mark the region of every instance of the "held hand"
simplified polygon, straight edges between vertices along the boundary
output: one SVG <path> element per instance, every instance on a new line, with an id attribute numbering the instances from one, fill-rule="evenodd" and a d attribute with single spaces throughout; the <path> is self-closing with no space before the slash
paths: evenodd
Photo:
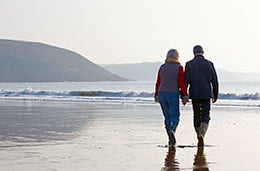
<path id="1" fill-rule="evenodd" d="M 182 99 L 183 106 L 184 104 L 185 106 L 188 101 L 188 99 Z"/>
<path id="2" fill-rule="evenodd" d="M 215 103 L 217 100 L 218 99 L 212 98 L 212 103 Z"/>
<path id="3" fill-rule="evenodd" d="M 154 96 L 154 100 L 155 102 L 159 102 L 158 97 L 159 96 Z"/>

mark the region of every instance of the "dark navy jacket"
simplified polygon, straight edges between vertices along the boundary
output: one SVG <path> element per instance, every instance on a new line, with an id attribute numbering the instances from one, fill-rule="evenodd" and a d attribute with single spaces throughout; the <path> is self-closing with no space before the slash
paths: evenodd
<path id="1" fill-rule="evenodd" d="M 217 99 L 218 97 L 218 80 L 216 72 L 213 63 L 206 59 L 201 55 L 197 55 L 192 60 L 187 62 L 185 68 L 185 83 L 187 88 L 189 85 L 189 90 L 190 98 L 193 99 L 208 99 L 213 98 Z"/>

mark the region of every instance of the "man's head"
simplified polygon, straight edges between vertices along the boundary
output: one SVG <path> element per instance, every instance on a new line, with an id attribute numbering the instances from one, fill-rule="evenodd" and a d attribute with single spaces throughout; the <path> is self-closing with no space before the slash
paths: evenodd
<path id="1" fill-rule="evenodd" d="M 197 55 L 201 55 L 204 54 L 204 51 L 201 45 L 196 45 L 195 47 L 194 45 L 193 52 L 195 56 Z"/>

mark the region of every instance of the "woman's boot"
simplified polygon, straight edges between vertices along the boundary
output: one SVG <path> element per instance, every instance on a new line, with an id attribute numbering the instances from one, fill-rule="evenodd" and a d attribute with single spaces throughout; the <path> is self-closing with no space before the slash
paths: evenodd
<path id="1" fill-rule="evenodd" d="M 167 129 L 167 133 L 169 142 L 168 143 L 169 147 L 171 147 L 175 145 L 176 143 L 175 134 L 174 136 L 174 131 L 168 131 Z"/>

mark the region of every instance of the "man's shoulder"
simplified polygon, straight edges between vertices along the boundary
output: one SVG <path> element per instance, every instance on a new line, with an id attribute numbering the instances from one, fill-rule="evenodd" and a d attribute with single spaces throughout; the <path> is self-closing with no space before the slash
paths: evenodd
<path id="1" fill-rule="evenodd" d="M 212 62 L 204 57 L 205 56 L 200 56 L 199 58 L 195 58 L 192 60 L 198 60 L 203 61 L 207 63 L 213 64 L 213 62 Z"/>
<path id="2" fill-rule="evenodd" d="M 197 66 L 198 64 L 202 66 L 214 66 L 213 62 L 212 62 L 204 57 L 197 57 L 193 58 L 193 59 L 186 62 L 186 67 L 193 66 Z M 208 65 L 209 64 L 211 65 Z"/>
<path id="3" fill-rule="evenodd" d="M 203 56 L 202 60 L 203 60 L 212 64 L 214 63 L 212 62 L 208 59 L 207 59 Z"/>
<path id="4" fill-rule="evenodd" d="M 212 62 L 209 60 L 204 58 L 206 64 L 207 63 L 211 65 L 209 66 L 214 66 L 213 62 Z"/>
<path id="5" fill-rule="evenodd" d="M 213 62 L 209 60 L 207 60 L 212 66 L 213 64 Z"/>
<path id="6" fill-rule="evenodd" d="M 186 65 L 191 63 L 194 62 L 194 58 L 186 62 Z"/>

